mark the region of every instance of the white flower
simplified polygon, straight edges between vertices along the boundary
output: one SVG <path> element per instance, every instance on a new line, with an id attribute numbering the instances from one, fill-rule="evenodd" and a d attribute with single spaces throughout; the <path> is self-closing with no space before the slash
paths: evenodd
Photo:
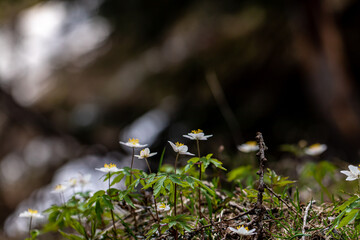
<path id="1" fill-rule="evenodd" d="M 257 145 L 256 141 L 249 141 L 245 143 L 238 146 L 237 147 L 239 151 L 246 153 L 257 151 L 259 150 L 259 146 Z"/>
<path id="2" fill-rule="evenodd" d="M 306 154 L 312 156 L 316 156 L 321 154 L 325 151 L 327 150 L 327 145 L 323 144 L 315 143 L 317 144 L 314 144 L 308 147 L 304 150 Z"/>
<path id="3" fill-rule="evenodd" d="M 231 230 L 231 231 L 236 233 L 240 235 L 253 235 L 257 233 L 254 233 L 255 229 L 253 229 L 249 230 L 248 227 L 244 227 L 242 224 L 242 226 L 238 226 L 236 229 L 231 227 L 228 228 Z"/>
<path id="4" fill-rule="evenodd" d="M 194 156 L 195 154 L 188 152 L 188 147 L 185 145 L 181 143 L 177 142 L 175 144 L 170 141 L 168 141 L 171 146 L 175 152 L 176 152 L 183 155 L 187 155 Z"/>
<path id="5" fill-rule="evenodd" d="M 102 168 L 95 168 L 95 170 L 96 170 L 107 173 L 112 172 L 117 172 L 122 170 L 118 168 L 117 169 L 116 164 L 109 163 L 111 164 L 104 164 L 104 167 Z"/>
<path id="6" fill-rule="evenodd" d="M 205 135 L 201 129 L 197 129 L 199 130 L 192 130 L 191 133 L 186 134 L 188 135 L 184 135 L 182 136 L 188 138 L 192 140 L 206 140 L 214 135 Z"/>
<path id="7" fill-rule="evenodd" d="M 87 174 L 83 175 L 84 174 L 79 174 L 78 181 L 79 183 L 82 187 L 86 185 L 90 182 L 91 176 L 91 174 Z"/>
<path id="8" fill-rule="evenodd" d="M 78 182 L 79 181 L 75 178 L 72 178 L 68 180 L 68 186 L 72 188 L 76 187 L 76 186 Z"/>
<path id="9" fill-rule="evenodd" d="M 67 188 L 66 186 L 62 184 L 57 184 L 59 185 L 56 185 L 53 191 L 50 192 L 54 193 L 60 193 L 64 192 Z"/>
<path id="10" fill-rule="evenodd" d="M 154 153 L 150 153 L 150 149 L 148 148 L 146 148 L 140 151 L 140 155 L 135 155 L 135 157 L 139 158 L 137 159 L 142 159 L 151 157 L 157 154 L 156 152 Z"/>
<path id="11" fill-rule="evenodd" d="M 346 181 L 352 181 L 358 179 L 360 179 L 360 171 L 359 167 L 353 166 L 354 165 L 349 165 L 348 167 L 350 171 L 345 170 L 341 171 L 340 172 L 346 175 L 347 175 Z"/>
<path id="12" fill-rule="evenodd" d="M 169 205 L 166 205 L 165 203 L 161 203 L 157 206 L 157 210 L 166 211 L 170 210 L 170 209 Z"/>
<path id="13" fill-rule="evenodd" d="M 20 213 L 19 217 L 30 218 L 43 218 L 44 216 L 39 213 L 38 212 L 37 210 L 29 209 L 28 210 L 21 213 Z"/>
<path id="14" fill-rule="evenodd" d="M 140 144 L 138 139 L 132 138 L 133 139 L 129 138 L 128 142 L 124 143 L 126 142 L 119 141 L 121 142 L 119 143 L 129 147 L 136 148 L 142 148 L 147 146 L 147 144 Z"/>

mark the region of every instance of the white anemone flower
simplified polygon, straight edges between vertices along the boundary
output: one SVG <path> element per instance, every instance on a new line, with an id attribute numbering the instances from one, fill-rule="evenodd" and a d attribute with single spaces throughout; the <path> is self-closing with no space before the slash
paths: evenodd
<path id="1" fill-rule="evenodd" d="M 199 129 L 197 130 L 192 130 L 191 133 L 186 134 L 188 135 L 184 135 L 182 136 L 190 139 L 193 140 L 206 140 L 214 135 L 205 135 L 203 131 L 204 130 Z"/>
<path id="2" fill-rule="evenodd" d="M 57 184 L 59 185 L 56 185 L 53 191 L 50 192 L 54 193 L 63 193 L 67 188 L 66 186 L 62 184 Z"/>
<path id="3" fill-rule="evenodd" d="M 360 171 L 359 167 L 351 165 L 348 166 L 348 167 L 350 171 L 345 170 L 341 171 L 340 172 L 346 175 L 347 175 L 346 181 L 352 181 L 358 179 L 360 179 Z"/>
<path id="4" fill-rule="evenodd" d="M 259 146 L 258 146 L 256 141 L 249 141 L 245 143 L 238 146 L 237 147 L 239 151 L 246 153 L 257 151 L 259 150 Z"/>
<path id="5" fill-rule="evenodd" d="M 140 151 L 140 155 L 135 155 L 135 157 L 139 158 L 137 159 L 142 159 L 151 157 L 157 154 L 156 152 L 152 153 L 150 153 L 150 149 L 148 148 L 146 148 Z"/>
<path id="6" fill-rule="evenodd" d="M 183 155 L 187 155 L 194 156 L 195 154 L 188 152 L 188 147 L 185 145 L 181 143 L 177 142 L 175 144 L 170 141 L 168 141 L 171 146 L 175 152 L 180 154 Z"/>
<path id="7" fill-rule="evenodd" d="M 249 230 L 248 227 L 244 227 L 242 224 L 242 226 L 238 226 L 236 229 L 231 227 L 228 228 L 231 230 L 231 231 L 236 233 L 240 235 L 244 235 L 247 236 L 257 234 L 253 232 L 256 230 L 254 229 Z"/>
<path id="8" fill-rule="evenodd" d="M 107 173 L 112 172 L 116 172 L 121 171 L 120 169 L 116 167 L 116 164 L 109 163 L 111 164 L 104 164 L 104 167 L 102 168 L 95 168 L 95 170 L 96 170 Z"/>
<path id="9" fill-rule="evenodd" d="M 314 144 L 308 147 L 304 150 L 306 154 L 312 156 L 316 156 L 321 154 L 327 150 L 327 145 L 323 144 L 317 143 L 315 144 Z"/>
<path id="10" fill-rule="evenodd" d="M 142 148 L 147 146 L 147 144 L 141 144 L 139 143 L 139 139 L 131 138 L 129 138 L 128 142 L 125 143 L 125 142 L 120 141 L 119 143 L 126 146 L 134 148 Z"/>
<path id="11" fill-rule="evenodd" d="M 67 181 L 68 182 L 68 186 L 72 188 L 75 188 L 78 183 L 78 179 L 74 178 L 72 178 Z"/>
<path id="12" fill-rule="evenodd" d="M 83 187 L 88 184 L 90 183 L 91 175 L 92 174 L 88 174 L 82 175 L 84 174 L 79 174 L 78 180 L 79 184 Z"/>
<path id="13" fill-rule="evenodd" d="M 29 208 L 28 210 L 21 213 L 20 213 L 19 217 L 30 218 L 42 218 L 45 217 L 41 214 L 37 212 L 39 211 L 35 210 Z"/>
<path id="14" fill-rule="evenodd" d="M 166 211 L 170 210 L 170 206 L 165 204 L 166 203 L 161 203 L 157 206 L 157 210 Z"/>

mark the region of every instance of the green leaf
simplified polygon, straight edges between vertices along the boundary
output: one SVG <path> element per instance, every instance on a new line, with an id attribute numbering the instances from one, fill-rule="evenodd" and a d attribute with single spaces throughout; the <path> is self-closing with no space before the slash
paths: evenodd
<path id="1" fill-rule="evenodd" d="M 83 240 L 85 239 L 81 237 L 76 235 L 66 233 L 60 230 L 59 231 L 63 237 L 64 237 L 71 240 Z"/>
<path id="2" fill-rule="evenodd" d="M 336 208 L 335 207 L 335 212 L 340 212 L 346 209 L 346 207 L 347 207 L 351 204 L 357 200 L 360 200 L 358 199 L 360 198 L 355 195 L 353 196 L 346 201 L 341 205 Z"/>
<path id="3" fill-rule="evenodd" d="M 180 177 L 174 174 L 170 174 L 172 175 L 169 175 L 169 179 L 174 183 L 179 184 L 177 185 L 183 186 L 183 182 L 178 178 Z"/>
<path id="4" fill-rule="evenodd" d="M 120 174 L 116 176 L 112 181 L 110 186 L 112 186 L 117 183 L 118 183 L 124 178 L 125 174 L 122 172 L 117 172 Z"/>
<path id="5" fill-rule="evenodd" d="M 153 224 L 149 232 L 146 233 L 146 236 L 149 236 L 145 239 L 149 239 L 155 234 L 153 233 L 157 232 L 159 225 L 160 224 Z"/>
<path id="6" fill-rule="evenodd" d="M 160 172 L 162 165 L 163 160 L 166 149 L 166 147 L 164 147 L 164 148 L 161 155 L 159 164 L 158 168 L 158 172 Z"/>
<path id="7" fill-rule="evenodd" d="M 212 219 L 212 215 L 213 211 L 212 204 L 210 197 L 206 194 L 205 195 L 208 207 L 209 215 L 210 219 Z"/>
<path id="8" fill-rule="evenodd" d="M 131 207 L 135 208 L 134 204 L 133 203 L 129 197 L 130 196 L 125 195 L 127 196 L 124 196 L 124 198 L 125 202 L 131 206 Z"/>
<path id="9" fill-rule="evenodd" d="M 164 181 L 166 180 L 166 176 L 161 176 L 163 177 L 158 178 L 157 182 L 155 184 L 153 189 L 154 191 L 153 193 L 156 198 L 159 194 L 163 186 Z"/>
<path id="10" fill-rule="evenodd" d="M 113 210 L 114 208 L 110 198 L 108 195 L 103 195 L 102 197 L 105 205 L 109 208 Z"/>
<path id="11" fill-rule="evenodd" d="M 236 179 L 240 179 L 241 180 L 248 177 L 249 176 L 254 174 L 254 170 L 252 166 L 250 165 L 246 165 L 248 166 L 242 166 L 230 171 L 227 175 L 227 180 L 230 182 Z"/>
<path id="12" fill-rule="evenodd" d="M 96 202 L 95 206 L 95 210 L 96 214 L 97 217 L 100 222 L 102 221 L 102 217 L 103 209 L 102 210 L 99 198 Z"/>
<path id="13" fill-rule="evenodd" d="M 210 161 L 211 163 L 215 165 L 215 167 L 219 168 L 225 171 L 228 170 L 223 167 L 222 166 L 223 163 L 220 161 L 216 159 L 211 158 Z"/>
<path id="14" fill-rule="evenodd" d="M 359 213 L 359 209 L 354 209 L 348 214 L 347 215 L 347 216 L 342 219 L 338 226 L 338 228 L 340 228 L 348 224 L 354 220 L 357 216 Z"/>
<path id="15" fill-rule="evenodd" d="M 87 237 L 85 228 L 78 222 L 76 221 L 72 221 L 70 224 L 70 226 L 74 229 L 79 233 L 85 237 L 85 238 Z"/>

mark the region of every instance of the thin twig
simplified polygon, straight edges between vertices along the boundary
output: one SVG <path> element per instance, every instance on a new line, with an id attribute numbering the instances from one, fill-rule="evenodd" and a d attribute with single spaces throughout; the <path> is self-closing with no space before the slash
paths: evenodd
<path id="1" fill-rule="evenodd" d="M 255 209 L 256 214 L 255 223 L 257 226 L 257 234 L 255 239 L 263 239 L 263 221 L 262 223 L 264 213 L 266 208 L 262 205 L 263 201 L 263 195 L 265 186 L 264 179 L 264 170 L 265 166 L 264 165 L 267 160 L 265 156 L 265 152 L 267 149 L 262 135 L 259 131 L 256 136 L 257 141 L 259 146 L 259 153 L 258 151 L 257 155 L 259 158 L 259 170 L 257 173 L 259 176 L 259 183 L 258 190 L 257 201 Z"/>
<path id="2" fill-rule="evenodd" d="M 308 213 L 310 209 L 312 204 L 316 202 L 315 200 L 311 200 L 307 206 L 305 210 L 305 212 L 303 220 L 302 234 L 305 234 L 306 223 L 308 215 Z M 305 235 L 303 235 L 302 238 L 302 240 L 305 240 Z"/>

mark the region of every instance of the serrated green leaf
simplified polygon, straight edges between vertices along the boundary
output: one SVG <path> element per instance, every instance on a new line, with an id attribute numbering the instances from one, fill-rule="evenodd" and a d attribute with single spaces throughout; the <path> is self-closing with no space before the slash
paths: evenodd
<path id="1" fill-rule="evenodd" d="M 159 178 L 155 184 L 153 190 L 154 190 L 153 193 L 156 198 L 158 196 L 160 192 L 163 187 L 164 181 L 166 180 L 166 176 L 163 176 Z"/>
<path id="2" fill-rule="evenodd" d="M 169 179 L 174 183 L 179 184 L 177 185 L 183 186 L 183 182 L 178 178 L 180 177 L 174 174 L 170 174 L 172 175 L 169 175 Z"/>

